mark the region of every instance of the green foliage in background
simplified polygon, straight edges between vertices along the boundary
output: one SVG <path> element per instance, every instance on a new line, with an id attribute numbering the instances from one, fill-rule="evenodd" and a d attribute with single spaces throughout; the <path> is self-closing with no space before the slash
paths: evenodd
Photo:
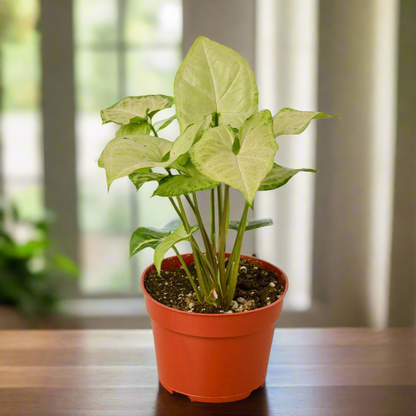
<path id="1" fill-rule="evenodd" d="M 117 179 L 128 176 L 138 190 L 147 181 L 159 182 L 154 195 L 168 197 L 180 220 L 172 228 L 172 223 L 162 229 L 140 227 L 133 234 L 130 246 L 131 257 L 148 246 L 155 249 L 154 262 L 159 273 L 163 257 L 170 247 L 176 252 L 200 302 L 213 303 L 223 310 L 228 309 L 234 296 L 238 273 L 243 236 L 246 231 L 273 224 L 270 219 L 248 221 L 248 209 L 253 208 L 256 192 L 276 189 L 284 185 L 299 172 L 317 172 L 312 169 L 290 169 L 274 163 L 275 155 L 279 148 L 275 139 L 281 135 L 294 135 L 302 133 L 313 119 L 334 118 L 326 114 L 283 108 L 274 118 L 269 110 L 258 111 L 258 91 L 253 72 L 244 58 L 230 48 L 200 36 L 194 43 L 177 72 L 174 83 L 174 98 L 160 95 L 128 97 L 100 112 L 103 123 L 112 122 L 122 126 L 115 138 L 108 143 L 99 160 L 99 166 L 105 168 L 108 188 Z M 166 123 L 155 128 L 152 119 L 156 113 L 175 103 L 176 117 L 180 127 L 180 135 L 173 143 L 158 136 Z M 242 192 L 246 202 L 240 221 L 230 221 L 230 187 Z M 175 245 L 184 240 L 191 242 L 198 282 L 192 277 Z M 198 206 L 197 191 L 211 190 L 211 214 L 209 231 L 205 226 Z M 228 264 L 224 261 L 228 229 L 236 231 L 237 235 Z M 197 224 L 192 226 L 183 205 L 184 200 L 189 204 Z M 199 247 L 193 235 L 197 230 L 201 233 L 204 244 L 204 251 Z M 126 125 L 139 122 L 140 126 L 136 132 Z M 163 168 L 167 174 L 154 173 L 153 168 Z M 144 133 L 145 125 L 152 134 Z"/>
<path id="2" fill-rule="evenodd" d="M 39 34 L 36 29 L 39 11 L 39 3 L 35 0 L 0 0 L 0 83 L 3 89 L 1 111 L 32 111 L 37 108 L 40 94 L 40 77 Z"/>
<path id="3" fill-rule="evenodd" d="M 68 279 L 72 279 L 78 276 L 78 270 L 75 264 L 61 253 L 53 252 L 53 245 L 49 236 L 49 227 L 51 223 L 51 214 L 40 220 L 32 221 L 21 219 L 15 205 L 3 201 L 0 205 L 0 304 L 15 307 L 29 317 L 56 310 L 61 296 L 62 289 Z M 24 242 L 19 242 L 15 234 L 24 233 L 26 237 Z"/>

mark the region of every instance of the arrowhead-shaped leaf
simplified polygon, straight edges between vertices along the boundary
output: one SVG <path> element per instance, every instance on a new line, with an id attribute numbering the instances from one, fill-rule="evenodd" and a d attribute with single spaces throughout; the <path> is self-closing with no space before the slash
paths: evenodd
<path id="1" fill-rule="evenodd" d="M 116 138 L 120 137 L 124 137 L 132 135 L 137 135 L 146 134 L 146 135 L 150 133 L 151 129 L 150 125 L 145 121 L 141 122 L 124 125 L 117 131 L 115 136 Z"/>
<path id="2" fill-rule="evenodd" d="M 176 219 L 171 221 L 161 228 L 145 227 L 140 227 L 135 230 L 131 237 L 130 244 L 130 258 L 134 256 L 137 253 L 148 247 L 155 249 L 161 242 L 164 238 L 168 236 L 171 232 L 177 230 L 181 223 L 180 219 Z"/>
<path id="3" fill-rule="evenodd" d="M 307 172 L 316 173 L 317 171 L 313 169 L 305 169 L 307 168 L 299 169 L 293 169 L 284 167 L 274 164 L 273 168 L 267 175 L 261 183 L 259 191 L 263 191 L 272 190 L 280 187 L 284 185 L 295 175 L 299 172 Z"/>
<path id="4" fill-rule="evenodd" d="M 135 172 L 129 175 L 129 178 L 135 186 L 138 191 L 144 183 L 151 181 L 156 181 L 158 182 L 167 177 L 169 175 L 155 172 L 152 172 L 151 169 L 142 169 L 140 170 Z"/>
<path id="5" fill-rule="evenodd" d="M 125 98 L 108 108 L 101 111 L 102 124 L 105 124 L 111 122 L 122 125 L 133 123 L 145 120 L 149 117 L 151 118 L 159 111 L 172 106 L 174 101 L 173 97 L 162 95 L 148 95 L 144 96 L 130 96 Z"/>
<path id="6" fill-rule="evenodd" d="M 231 49 L 204 37 L 198 37 L 192 46 L 176 75 L 174 84 L 176 112 L 181 131 L 191 124 L 199 121 L 202 117 L 215 113 L 219 114 L 219 125 L 229 124 L 238 129 L 247 118 L 258 111 L 258 92 L 254 75 L 249 65 L 243 57 Z"/>
<path id="7" fill-rule="evenodd" d="M 304 111 L 300 111 L 289 108 L 284 108 L 278 112 L 278 113 L 273 119 L 273 130 L 275 137 L 282 135 L 297 135 L 303 132 L 307 128 L 311 121 L 315 119 L 332 118 L 340 118 L 337 116 L 331 116 L 322 112 Z"/>
<path id="8" fill-rule="evenodd" d="M 166 119 L 161 120 L 153 124 L 153 126 L 157 132 L 169 126 L 176 118 L 176 114 L 171 117 Z"/>
<path id="9" fill-rule="evenodd" d="M 207 178 L 199 172 L 195 172 L 194 176 L 180 175 L 176 175 L 171 177 L 167 177 L 161 180 L 157 189 L 154 191 L 153 196 L 177 196 L 195 193 L 195 192 L 213 188 L 220 183 L 211 180 Z"/>
<path id="10" fill-rule="evenodd" d="M 166 233 L 159 232 L 157 229 L 153 229 L 149 227 L 138 227 L 132 235 L 130 243 L 130 258 L 139 252 L 148 247 L 155 249 L 160 243 L 162 238 L 166 237 Z"/>
<path id="11" fill-rule="evenodd" d="M 159 245 L 162 240 L 179 227 L 181 223 L 179 219 L 174 219 L 176 220 L 171 221 L 161 228 L 145 227 L 140 227 L 135 230 L 131 237 L 130 244 L 130 258 L 134 255 L 139 252 L 145 248 L 150 247 L 155 249 Z"/>
<path id="12" fill-rule="evenodd" d="M 167 167 L 174 163 L 179 157 L 188 152 L 189 149 L 200 137 L 204 128 L 208 128 L 210 120 L 205 117 L 203 119 L 187 128 L 173 143 L 161 138 L 148 135 L 136 135 L 116 138 L 109 142 L 102 154 L 98 162 L 99 166 L 106 169 L 108 188 L 114 180 L 131 174 L 139 169 L 158 167 Z"/>
<path id="13" fill-rule="evenodd" d="M 114 180 L 128 175 L 140 169 L 148 168 L 169 166 L 169 162 L 162 162 L 163 156 L 170 150 L 172 143 L 164 139 L 148 135 L 137 135 L 120 138 L 116 138 L 110 141 L 105 148 L 98 162 L 100 167 L 104 167 L 106 171 L 108 189 Z"/>
<path id="14" fill-rule="evenodd" d="M 270 111 L 266 110 L 252 116 L 244 122 L 239 132 L 229 126 L 222 126 L 208 130 L 190 152 L 191 159 L 197 170 L 210 179 L 217 182 L 222 182 L 242 192 L 248 203 L 252 206 L 255 194 L 266 175 L 273 167 L 274 155 L 278 149 L 272 130 L 272 119 Z M 239 146 L 233 145 L 237 137 Z"/>
<path id="15" fill-rule="evenodd" d="M 246 222 L 246 226 L 245 231 L 247 231 L 264 227 L 272 225 L 273 223 L 272 219 L 268 218 L 264 219 L 254 220 L 249 220 Z M 233 229 L 233 230 L 237 231 L 240 223 L 240 221 L 230 221 L 229 224 L 229 229 Z"/>
<path id="16" fill-rule="evenodd" d="M 187 164 L 189 160 L 189 149 L 201 138 L 203 131 L 209 127 L 212 118 L 204 117 L 202 120 L 187 127 L 184 132 L 180 134 L 178 138 L 173 142 L 171 150 L 164 156 L 163 161 L 170 163 L 170 167 L 174 169 L 179 168 Z M 194 172 L 196 170 L 193 168 Z"/>
<path id="17" fill-rule="evenodd" d="M 155 250 L 154 257 L 154 263 L 159 274 L 160 274 L 162 261 L 167 251 L 173 246 L 177 243 L 184 240 L 188 240 L 194 232 L 196 232 L 200 227 L 196 226 L 191 227 L 190 234 L 187 233 L 182 223 L 178 229 L 170 234 L 162 240 Z"/>
<path id="18" fill-rule="evenodd" d="M 207 117 L 203 117 L 201 120 L 187 127 L 183 133 L 174 141 L 172 147 L 170 151 L 170 155 L 169 160 L 172 162 L 178 159 L 182 155 L 188 152 L 194 143 L 199 140 L 202 134 L 203 130 L 209 127 L 210 119 L 207 120 Z"/>

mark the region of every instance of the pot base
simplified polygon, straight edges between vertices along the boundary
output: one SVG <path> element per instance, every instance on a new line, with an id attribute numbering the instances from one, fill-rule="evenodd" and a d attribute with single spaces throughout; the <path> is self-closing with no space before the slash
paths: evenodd
<path id="1" fill-rule="evenodd" d="M 176 393 L 184 395 L 188 397 L 192 402 L 213 403 L 218 403 L 233 402 L 245 399 L 251 395 L 251 393 L 259 388 L 264 388 L 264 383 L 256 389 L 237 395 L 232 396 L 216 397 L 209 397 L 189 395 L 185 393 L 173 390 L 167 386 L 159 380 L 160 383 L 164 389 L 168 391 L 172 395 Z"/>

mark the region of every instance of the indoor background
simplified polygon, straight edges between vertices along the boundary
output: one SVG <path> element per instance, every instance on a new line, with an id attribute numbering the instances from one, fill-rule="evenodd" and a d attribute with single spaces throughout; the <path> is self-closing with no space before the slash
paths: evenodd
<path id="1" fill-rule="evenodd" d="M 372 326 L 416 326 L 416 0 L 27 0 L 0 0 L 0 191 L 3 204 L 16 205 L 20 220 L 4 226 L 20 245 L 34 237 L 29 223 L 45 217 L 46 208 L 55 218 L 50 231 L 51 246 L 78 264 L 79 278 L 61 281 L 64 300 L 58 315 L 35 318 L 17 312 L 13 305 L 0 305 L 0 328 L 42 327 L 129 328 L 150 327 L 139 288 L 141 271 L 153 260 L 150 248 L 128 261 L 129 235 L 140 225 L 161 226 L 175 215 L 164 198 L 150 198 L 155 184 L 148 183 L 137 193 L 128 179 L 116 181 L 107 194 L 104 171 L 96 166 L 99 155 L 116 130 L 112 125 L 101 126 L 100 111 L 128 95 L 162 94 L 173 95 L 173 79 L 184 55 L 197 36 L 203 35 L 235 49 L 245 57 L 255 72 L 259 88 L 260 108 L 269 108 L 274 115 L 283 107 L 324 112 L 341 116 L 341 120 L 315 121 L 302 136 L 280 136 L 276 163 L 293 168 L 318 168 L 318 175 L 297 175 L 285 188 L 257 195 L 253 217 L 272 217 L 275 226 L 246 233 L 243 251 L 273 262 L 287 272 L 291 286 L 285 301 L 286 311 L 278 321 L 278 326 Z M 242 209 L 242 196 L 233 194 L 236 219 Z M 173 140 L 179 129 L 171 124 L 164 137 Z"/>

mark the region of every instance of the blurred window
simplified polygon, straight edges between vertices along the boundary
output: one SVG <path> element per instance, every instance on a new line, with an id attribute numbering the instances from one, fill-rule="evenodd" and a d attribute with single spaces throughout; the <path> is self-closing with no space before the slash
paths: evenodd
<path id="1" fill-rule="evenodd" d="M 144 267 L 152 262 L 152 251 L 147 249 L 128 262 L 128 246 L 132 231 L 140 225 L 161 225 L 173 216 L 171 207 L 167 201 L 157 197 L 149 200 L 155 186 L 153 183 L 147 184 L 137 193 L 127 178 L 116 181 L 112 186 L 110 193 L 106 192 L 105 172 L 97 166 L 96 162 L 106 144 L 113 138 L 117 127 L 109 124 L 102 127 L 99 112 L 128 95 L 162 94 L 173 95 L 173 81 L 177 68 L 181 61 L 182 23 L 182 2 L 178 0 L 74 0 L 75 74 L 76 102 L 78 210 L 80 225 L 80 250 L 83 273 L 80 292 L 85 295 L 138 294 L 140 274 Z M 176 128 L 172 126 L 164 131 L 164 138 L 171 139 L 175 138 Z M 161 118 L 169 117 L 173 112 L 163 111 Z"/>
<path id="2" fill-rule="evenodd" d="M 0 143 L 1 185 L 6 197 L 15 202 L 24 217 L 37 217 L 42 213 L 43 205 L 43 174 L 42 161 L 40 95 L 40 37 L 36 27 L 39 11 L 39 5 L 37 0 L 1 0 L 0 5 Z"/>

